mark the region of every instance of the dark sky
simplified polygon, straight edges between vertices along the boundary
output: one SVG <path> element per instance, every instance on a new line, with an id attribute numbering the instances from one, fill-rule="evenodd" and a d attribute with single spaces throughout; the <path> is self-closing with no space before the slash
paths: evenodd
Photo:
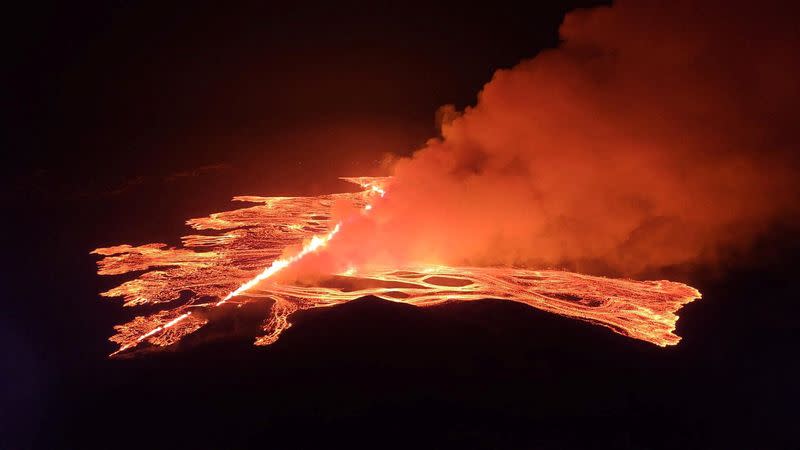
<path id="1" fill-rule="evenodd" d="M 375 4 L 282 2 L 279 6 L 192 2 L 179 6 L 141 2 L 101 1 L 18 6 L 5 11 L 2 102 L 7 109 L 2 144 L 5 209 L 4 313 L 0 315 L 1 368 L 0 448 L 107 448 L 180 447 L 335 448 L 342 443 L 373 448 L 790 448 L 797 442 L 789 420 L 797 398 L 796 323 L 796 253 L 800 246 L 796 234 L 775 232 L 766 237 L 745 263 L 715 274 L 699 270 L 688 279 L 705 297 L 685 308 L 678 326 L 682 345 L 666 350 L 619 336 L 600 328 L 515 305 L 486 302 L 422 311 L 373 299 L 323 311 L 304 313 L 273 348 L 253 349 L 249 331 L 264 314 L 255 310 L 251 322 L 224 325 L 242 333 L 142 359 L 109 361 L 111 327 L 131 317 L 117 302 L 97 296 L 121 280 L 97 277 L 92 248 L 120 243 L 172 242 L 187 231 L 183 220 L 228 208 L 233 194 L 272 195 L 330 192 L 338 175 L 376 174 L 384 152 L 407 154 L 435 134 L 434 112 L 442 104 L 469 105 L 494 72 L 557 44 L 557 30 L 564 12 L 593 2 L 461 3 Z"/>
<path id="2" fill-rule="evenodd" d="M 496 69 L 508 67 L 557 43 L 557 28 L 564 13 L 582 2 L 542 2 L 522 8 L 513 4 L 481 5 L 397 2 L 384 4 L 333 3 L 326 5 L 285 2 L 272 6 L 264 4 L 225 6 L 194 2 L 190 8 L 133 2 L 100 2 L 91 6 L 62 5 L 32 8 L 19 16 L 13 38 L 11 98 L 14 105 L 15 155 L 31 170 L 69 167 L 79 177 L 110 177 L 174 171 L 223 162 L 261 169 L 261 173 L 289 178 L 322 176 L 357 175 L 374 170 L 383 152 L 407 154 L 435 135 L 434 112 L 443 104 L 469 105 Z"/>

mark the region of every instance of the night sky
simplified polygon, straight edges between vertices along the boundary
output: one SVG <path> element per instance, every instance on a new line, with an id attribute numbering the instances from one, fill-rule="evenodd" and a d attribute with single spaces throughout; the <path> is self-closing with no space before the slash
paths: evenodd
<path id="1" fill-rule="evenodd" d="M 242 316 L 213 326 L 204 338 L 188 338 L 174 349 L 133 359 L 110 359 L 112 327 L 133 315 L 99 294 L 120 282 L 121 278 L 97 276 L 93 248 L 121 243 L 178 242 L 188 218 L 228 209 L 233 195 L 309 195 L 348 189 L 338 176 L 382 175 L 385 154 L 409 155 L 437 133 L 435 111 L 442 105 L 470 106 L 493 73 L 558 44 L 558 28 L 565 12 L 598 2 L 532 2 L 524 6 L 501 3 L 476 5 L 440 3 L 227 5 L 195 1 L 182 6 L 112 1 L 28 5 L 6 11 L 3 103 L 7 109 L 2 142 L 5 215 L 4 314 L 0 315 L 3 385 L 0 395 L 0 448 L 385 448 L 792 448 L 800 444 L 793 430 L 798 393 L 796 276 L 799 242 L 795 225 L 769 228 L 753 245 L 714 267 L 693 264 L 662 275 L 698 287 L 704 297 L 682 309 L 678 326 L 681 344 L 665 349 L 610 333 L 605 329 L 515 304 L 489 301 L 421 309 L 368 297 L 340 307 L 302 312 L 274 346 L 253 348 L 251 339 L 266 306 L 248 305 Z"/>

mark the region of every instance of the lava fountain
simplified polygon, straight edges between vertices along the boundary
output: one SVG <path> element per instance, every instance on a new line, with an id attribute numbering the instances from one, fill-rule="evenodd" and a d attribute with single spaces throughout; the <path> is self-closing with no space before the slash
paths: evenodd
<path id="1" fill-rule="evenodd" d="M 170 346 L 208 323 L 208 312 L 213 309 L 252 302 L 271 301 L 273 306 L 262 324 L 263 333 L 255 339 L 255 345 L 268 345 L 276 341 L 282 332 L 291 326 L 290 315 L 299 310 L 337 305 L 368 295 L 421 307 L 433 306 L 447 302 L 495 299 L 519 302 L 542 310 L 604 326 L 617 333 L 661 346 L 674 345 L 681 339 L 674 333 L 678 309 L 701 296 L 695 288 L 676 282 L 614 279 L 555 270 L 534 270 L 506 267 L 459 267 L 417 264 L 399 267 L 371 266 L 349 268 L 311 284 L 278 279 L 275 275 L 326 246 L 348 222 L 333 219 L 332 208 L 335 202 L 349 202 L 362 214 L 371 214 L 375 201 L 384 196 L 388 178 L 343 178 L 362 187 L 362 191 L 307 197 L 271 197 L 239 196 L 233 200 L 257 204 L 250 207 L 217 213 L 186 221 L 191 228 L 205 233 L 183 236 L 181 247 L 173 248 L 160 243 L 137 246 L 121 245 L 96 249 L 91 253 L 103 256 L 98 262 L 99 275 L 118 275 L 141 271 L 137 277 L 103 293 L 107 297 L 123 297 L 125 307 L 157 307 L 159 311 L 116 326 L 111 341 L 120 346 L 112 355 L 138 348 L 155 348 Z"/>

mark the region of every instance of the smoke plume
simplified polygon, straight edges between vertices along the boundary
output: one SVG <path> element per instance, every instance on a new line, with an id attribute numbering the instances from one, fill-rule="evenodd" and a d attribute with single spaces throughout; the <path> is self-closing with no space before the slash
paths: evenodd
<path id="1" fill-rule="evenodd" d="M 512 264 L 582 268 L 601 267 L 603 271 L 632 275 L 649 268 L 717 260 L 721 252 L 745 246 L 775 223 L 796 216 L 798 195 L 797 131 L 795 118 L 800 94 L 800 64 L 796 54 L 798 37 L 793 14 L 762 2 L 746 11 L 725 2 L 618 1 L 612 6 L 570 12 L 560 28 L 561 44 L 509 69 L 498 70 L 478 95 L 476 104 L 460 112 L 448 104 L 436 114 L 442 133 L 408 158 L 397 159 L 391 168 L 395 177 L 388 193 L 369 214 L 348 225 L 329 249 L 339 260 L 354 264 L 392 261 L 481 265 Z"/>

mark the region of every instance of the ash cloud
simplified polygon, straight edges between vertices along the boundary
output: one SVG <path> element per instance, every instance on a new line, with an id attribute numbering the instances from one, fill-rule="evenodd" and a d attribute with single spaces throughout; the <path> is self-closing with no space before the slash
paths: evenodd
<path id="1" fill-rule="evenodd" d="M 800 42 L 792 13 L 764 3 L 735 8 L 732 2 L 618 1 L 612 6 L 570 12 L 560 28 L 561 44 L 509 69 L 498 70 L 478 95 L 476 104 L 460 112 L 447 105 L 436 114 L 442 133 L 410 157 L 395 160 L 392 189 L 369 216 L 345 228 L 330 250 L 348 261 L 383 260 L 457 264 L 522 264 L 634 275 L 648 269 L 691 263 L 714 263 L 729 249 L 743 249 L 777 222 L 797 220 L 798 174 L 796 115 L 800 96 L 800 64 L 795 52 Z"/>

